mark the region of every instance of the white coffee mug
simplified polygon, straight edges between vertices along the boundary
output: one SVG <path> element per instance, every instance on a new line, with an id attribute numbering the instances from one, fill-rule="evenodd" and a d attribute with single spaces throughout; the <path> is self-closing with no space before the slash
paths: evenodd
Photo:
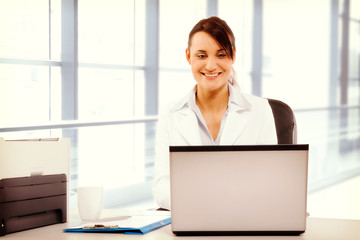
<path id="1" fill-rule="evenodd" d="M 103 205 L 103 187 L 101 186 L 83 186 L 78 188 L 78 209 L 81 220 L 85 221 L 89 221 L 99 219 L 100 217 Z"/>

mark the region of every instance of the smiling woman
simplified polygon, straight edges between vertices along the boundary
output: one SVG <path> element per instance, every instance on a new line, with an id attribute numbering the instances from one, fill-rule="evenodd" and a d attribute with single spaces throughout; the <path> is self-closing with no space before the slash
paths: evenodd
<path id="1" fill-rule="evenodd" d="M 186 50 L 186 58 L 192 67 L 193 73 L 196 74 L 196 66 L 207 64 L 201 73 L 201 74 L 210 78 L 223 74 L 222 78 L 234 85 L 236 81 L 232 75 L 233 71 L 232 66 L 235 61 L 236 52 L 235 41 L 235 37 L 232 31 L 226 22 L 217 17 L 210 17 L 210 18 L 199 21 L 193 28 L 189 35 L 188 46 Z M 223 68 L 224 72 L 220 72 L 217 68 L 216 64 L 219 64 L 219 67 Z M 194 79 L 198 80 L 196 75 L 194 75 Z M 201 62 L 195 60 L 206 60 Z M 195 61 L 193 65 L 191 61 Z"/>
<path id="2" fill-rule="evenodd" d="M 236 50 L 234 44 L 235 39 L 231 30 L 225 21 L 217 17 L 210 17 L 197 23 L 189 35 L 188 47 L 186 51 L 186 57 L 191 67 L 196 84 L 193 90 L 184 98 L 175 104 L 170 105 L 160 112 L 157 129 L 155 171 L 155 183 L 153 191 L 155 199 L 161 208 L 170 209 L 169 153 L 169 146 L 180 145 L 232 145 L 255 144 L 276 144 L 277 140 L 273 116 L 271 109 L 266 99 L 243 93 L 239 90 L 233 77 L 232 66 L 235 60 Z"/>
<path id="3" fill-rule="evenodd" d="M 197 83 L 196 102 L 205 120 L 207 126 L 214 141 L 216 140 L 220 127 L 221 120 L 227 109 L 229 92 L 227 84 L 232 70 L 232 65 L 234 61 L 220 45 L 207 32 L 200 31 L 193 35 L 191 42 L 191 47 L 186 49 L 186 57 L 191 66 L 193 75 Z"/>
<path id="4" fill-rule="evenodd" d="M 198 98 L 200 93 L 204 90 L 212 91 L 221 90 L 221 88 L 225 89 L 227 85 L 228 80 L 230 79 L 230 75 L 232 71 L 232 65 L 234 61 L 224 48 L 223 48 L 207 33 L 202 31 L 196 33 L 192 38 L 190 47 L 186 49 L 186 57 L 188 61 L 191 66 L 193 75 L 198 85 Z"/>

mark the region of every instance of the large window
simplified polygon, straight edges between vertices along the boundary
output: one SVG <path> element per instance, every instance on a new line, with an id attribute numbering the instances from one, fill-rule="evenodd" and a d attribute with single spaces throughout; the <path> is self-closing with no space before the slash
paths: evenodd
<path id="1" fill-rule="evenodd" d="M 359 65 L 360 54 L 359 49 L 359 11 L 356 7 L 359 1 L 335 1 L 323 0 L 314 2 L 306 1 L 233 1 L 221 0 L 219 6 L 219 15 L 228 21 L 237 33 L 237 52 L 241 62 L 236 67 L 239 77 L 239 83 L 242 88 L 260 96 L 278 99 L 287 103 L 294 109 L 298 126 L 298 142 L 303 143 L 310 143 L 309 187 L 310 191 L 314 191 L 329 184 L 352 176 L 360 172 L 359 143 L 360 138 L 359 125 L 359 80 L 360 76 Z M 241 14 L 231 14 L 241 8 Z M 248 84 L 250 78 L 252 83 Z"/>
<path id="2" fill-rule="evenodd" d="M 19 128 L 30 125 L 36 125 L 27 131 L 2 131 L 0 136 L 8 139 L 48 137 L 71 137 L 71 197 L 75 193 L 78 185 L 103 184 L 106 192 L 105 206 L 110 207 L 146 198 L 151 198 L 151 185 L 153 158 L 155 118 L 145 118 L 145 50 L 146 0 L 107 1 L 99 0 L 76 0 L 72 1 L 50 0 L 23 1 L 16 0 L 8 3 L 0 2 L 0 30 L 4 36 L 0 41 L 0 92 L 1 128 L 12 127 Z M 36 126 L 50 122 L 57 122 L 61 120 L 70 120 L 77 121 L 78 125 L 61 129 L 36 130 Z M 98 127 L 86 127 L 95 123 Z"/>
<path id="3" fill-rule="evenodd" d="M 194 1 L 190 0 L 181 1 L 175 0 L 160 0 L 159 25 L 159 42 L 160 46 L 159 51 L 159 99 L 160 105 L 162 105 L 185 96 L 196 83 L 192 76 L 189 65 L 185 56 L 185 49 L 187 48 L 188 40 L 188 34 L 195 23 L 206 17 L 207 1 L 205 0 Z M 186 17 L 184 17 L 184 13 L 186 13 Z"/>
<path id="4" fill-rule="evenodd" d="M 159 106 L 184 96 L 195 84 L 185 54 L 189 32 L 196 22 L 211 15 L 217 15 L 225 20 L 233 30 L 236 38 L 237 56 L 234 66 L 240 87 L 246 92 L 261 96 L 282 100 L 292 107 L 297 118 L 299 143 L 310 143 L 309 188 L 312 192 L 360 173 L 360 131 L 359 126 L 360 102 L 360 6 L 357 0 L 294 0 L 290 1 L 262 0 L 100 0 L 14 0 L 0 1 L 0 137 L 11 138 L 70 137 L 72 141 L 71 170 L 71 188 L 73 197 L 79 184 L 103 184 L 106 190 L 105 207 L 112 207 L 144 199 L 151 200 L 156 123 L 156 116 Z M 45 128 L 44 124 L 59 122 L 56 128 Z M 74 125 L 67 125 L 70 119 Z"/>
<path id="5" fill-rule="evenodd" d="M 47 0 L 36 0 L 31 2 L 24 0 L 17 0 L 13 1 L 0 1 L 0 30 L 2 34 L 0 42 L 0 56 L 1 60 L 0 65 L 0 110 L 1 112 L 0 125 L 36 121 L 60 120 L 60 100 L 59 95 L 61 90 L 59 87 L 61 78 L 60 73 L 60 18 L 61 11 L 60 6 L 61 0 L 53 0 L 51 3 Z"/>
<path id="6" fill-rule="evenodd" d="M 112 1 L 94 0 L 79 0 L 78 9 L 78 57 L 79 61 L 78 78 L 78 116 L 79 120 L 100 119 L 122 119 L 137 116 L 144 116 L 145 112 L 144 106 L 145 82 L 144 76 L 145 52 L 145 0 Z M 95 183 L 101 181 L 104 186 L 110 189 L 114 189 L 143 181 L 145 177 L 144 161 L 145 155 L 145 126 L 134 125 L 112 126 L 97 128 L 84 128 L 78 130 L 78 174 L 79 184 Z"/>
<path id="7" fill-rule="evenodd" d="M 137 115 L 144 115 L 144 75 L 145 41 L 145 0 L 108 1 L 98 0 L 80 0 L 78 7 L 78 45 L 79 73 L 78 77 L 79 81 L 79 119 L 104 118 L 122 118 Z"/>

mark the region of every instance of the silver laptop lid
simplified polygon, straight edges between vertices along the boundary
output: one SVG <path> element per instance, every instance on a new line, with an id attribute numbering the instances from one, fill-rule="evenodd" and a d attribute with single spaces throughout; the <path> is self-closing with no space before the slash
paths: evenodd
<path id="1" fill-rule="evenodd" d="M 170 146 L 171 209 L 172 215 L 172 231 L 176 234 L 232 234 L 236 233 L 245 234 L 249 233 L 264 234 L 299 234 L 305 231 L 306 221 L 308 152 L 309 145 L 245 145 L 243 146 Z"/>

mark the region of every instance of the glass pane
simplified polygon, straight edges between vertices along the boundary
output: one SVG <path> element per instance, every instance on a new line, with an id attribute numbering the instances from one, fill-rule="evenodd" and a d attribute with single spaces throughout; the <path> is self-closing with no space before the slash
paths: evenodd
<path id="1" fill-rule="evenodd" d="M 294 108 L 305 108 L 327 106 L 329 102 L 328 90 L 329 74 L 329 20 L 330 10 L 328 0 L 320 0 L 311 3 L 311 9 L 308 1 L 264 1 L 263 29 L 263 63 L 266 76 L 262 81 L 263 96 L 282 100 L 286 102 Z"/>
<path id="2" fill-rule="evenodd" d="M 40 58 L 44 59 L 49 57 L 49 0 L 34 0 L 30 1 L 26 0 L 13 0 L 11 1 L 0 1 L 0 30 L 1 34 L 0 43 L 0 55 L 3 57 L 28 58 Z"/>
<path id="3" fill-rule="evenodd" d="M 154 158 L 149 152 L 154 152 L 154 144 L 145 144 L 147 135 L 145 133 L 148 128 L 154 128 L 155 123 L 151 123 L 143 124 L 139 123 L 137 124 L 129 124 L 113 126 L 92 127 L 90 128 L 85 127 L 78 129 L 78 152 L 77 177 L 79 185 L 103 185 L 105 189 L 105 194 L 104 203 L 105 207 L 112 207 L 121 205 L 129 201 L 133 202 L 139 200 L 148 199 L 152 199 L 151 191 L 153 182 L 153 165 L 148 163 L 147 158 Z"/>
<path id="4" fill-rule="evenodd" d="M 206 17 L 206 0 L 195 1 L 191 0 L 185 0 L 181 1 L 175 0 L 160 0 L 160 13 L 159 40 L 159 62 L 160 68 L 173 68 L 188 69 L 189 66 L 185 56 L 185 50 L 187 47 L 189 33 L 195 24 L 201 19 Z"/>
<path id="5" fill-rule="evenodd" d="M 350 0 L 350 18 L 355 19 L 358 21 L 360 21 L 360 1 L 358 0 Z"/>
<path id="6" fill-rule="evenodd" d="M 50 8 L 51 16 L 51 22 L 50 20 L 51 28 L 50 32 L 51 40 L 51 54 L 50 59 L 56 60 L 60 60 L 61 56 L 61 0 L 51 0 L 51 10 Z"/>
<path id="7" fill-rule="evenodd" d="M 145 75 L 144 71 L 134 71 L 134 90 L 133 94 L 134 102 L 134 116 L 144 116 L 145 114 Z"/>
<path id="8" fill-rule="evenodd" d="M 61 81 L 62 81 L 61 74 L 61 68 L 59 67 L 50 67 L 51 74 L 50 83 L 50 106 L 51 104 L 50 113 L 50 120 L 53 121 L 60 121 L 62 118 L 61 100 L 62 96 L 62 92 Z"/>
<path id="9" fill-rule="evenodd" d="M 359 108 L 354 108 L 347 110 L 339 110 L 307 111 L 295 112 L 298 128 L 298 141 L 301 143 L 309 143 L 311 147 L 309 154 L 309 191 L 314 191 L 340 180 L 345 177 L 360 167 L 360 155 Z"/>
<path id="10" fill-rule="evenodd" d="M 350 21 L 349 24 L 349 78 L 352 79 L 359 81 L 360 77 L 360 21 L 358 22 L 354 21 Z"/>
<path id="11" fill-rule="evenodd" d="M 360 81 L 357 79 L 350 79 L 348 83 L 348 105 L 353 106 L 359 106 L 360 102 Z"/>
<path id="12" fill-rule="evenodd" d="M 144 76 L 143 71 L 102 69 L 79 68 L 79 118 L 83 120 L 86 119 L 101 118 L 120 119 L 133 116 L 137 113 L 143 115 L 138 112 L 144 109 L 144 87 Z M 139 109 L 135 111 L 135 105 L 139 107 Z M 135 75 L 137 78 L 135 81 Z"/>
<path id="13" fill-rule="evenodd" d="M 240 1 L 236 0 L 218 0 L 218 16 L 224 20 L 225 20 L 232 30 L 235 36 L 236 54 L 236 60 L 233 66 L 237 76 L 237 81 L 241 89 L 246 92 L 251 93 L 251 87 L 252 87 L 250 74 L 252 65 L 252 36 L 253 28 L 252 30 L 253 10 L 253 0 L 244 0 Z"/>
<path id="14" fill-rule="evenodd" d="M 145 33 L 145 27 L 146 19 L 145 21 L 146 13 L 146 0 L 134 0 L 135 2 L 135 10 L 134 8 L 135 14 L 135 28 L 134 45 L 135 47 L 134 52 L 135 56 L 134 57 L 135 59 L 134 64 L 138 66 L 143 66 L 145 63 L 145 40 L 146 42 Z"/>
<path id="15" fill-rule="evenodd" d="M 155 142 L 148 139 L 154 139 L 154 130 L 157 122 L 150 122 L 148 123 L 142 123 L 93 127 L 70 128 L 64 129 L 43 130 L 2 133 L 0 135 L 6 140 L 17 139 L 65 137 L 71 137 L 71 161 L 70 204 L 70 208 L 76 208 L 76 190 L 79 185 L 103 185 L 105 190 L 104 193 L 104 208 L 118 207 L 122 207 L 126 204 L 144 200 L 152 201 L 153 169 L 153 163 Z"/>
<path id="16" fill-rule="evenodd" d="M 167 104 L 172 101 L 178 100 L 186 96 L 187 93 L 194 87 L 196 83 L 190 70 L 186 72 L 173 72 L 159 71 L 159 105 L 162 106 Z"/>
<path id="17" fill-rule="evenodd" d="M 120 1 L 108 0 L 80 0 L 78 6 L 79 12 L 78 16 L 79 48 L 79 61 L 84 62 L 93 62 L 110 63 L 126 65 L 132 65 L 136 62 L 137 63 L 143 64 L 144 45 L 144 17 L 145 5 L 144 1 L 124 0 Z M 135 30 L 135 26 L 140 28 Z M 135 55 L 139 58 L 135 60 Z M 139 51 L 139 54 L 134 53 Z"/>
<path id="18" fill-rule="evenodd" d="M 16 65 L 0 64 L 0 108 L 1 114 L 0 123 L 16 125 L 16 123 L 28 123 L 34 121 L 49 121 L 49 67 L 43 66 L 30 66 Z"/>
<path id="19" fill-rule="evenodd" d="M 122 126 L 109 126 L 89 128 L 79 128 L 79 141 L 78 164 L 79 168 L 78 172 L 79 178 L 79 185 L 87 184 L 92 185 L 97 183 L 112 188 L 129 184 L 132 182 L 144 181 L 144 154 L 142 154 L 141 158 L 135 158 L 135 154 L 140 154 L 140 150 L 144 148 L 139 148 L 135 152 L 135 130 L 134 125 L 124 125 Z M 145 134 L 143 133 L 138 140 L 139 142 L 143 141 Z"/>

